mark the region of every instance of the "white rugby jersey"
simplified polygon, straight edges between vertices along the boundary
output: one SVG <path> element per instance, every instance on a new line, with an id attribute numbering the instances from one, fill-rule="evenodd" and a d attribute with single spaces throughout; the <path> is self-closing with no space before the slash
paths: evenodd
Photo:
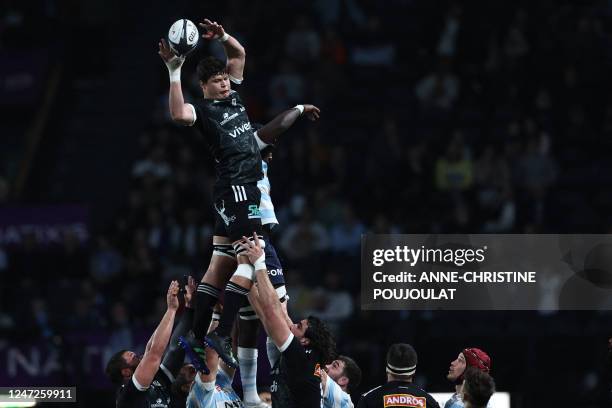
<path id="1" fill-rule="evenodd" d="M 461 397 L 458 393 L 454 393 L 450 399 L 445 403 L 444 408 L 464 408 L 464 403 Z M 488 403 L 487 403 L 487 408 L 493 408 L 490 399 Z"/>
<path id="2" fill-rule="evenodd" d="M 235 392 L 232 387 L 232 380 L 223 370 L 219 369 L 217 373 L 215 382 L 207 383 L 202 382 L 198 373 L 188 396 L 186 406 L 188 408 L 244 408 L 243 403 Z"/>
<path id="3" fill-rule="evenodd" d="M 327 374 L 327 378 L 325 390 L 323 397 L 323 408 L 352 408 L 354 407 L 351 399 L 349 395 L 341 389 L 341 387 Z"/>
<path id="4" fill-rule="evenodd" d="M 275 214 L 274 207 L 271 197 L 271 185 L 267 173 L 269 164 L 262 160 L 262 164 L 263 178 L 258 181 L 257 185 L 261 192 L 260 207 L 261 219 L 262 225 L 273 224 L 279 224 Z M 257 141 L 260 151 L 269 146 L 261 140 L 255 131 L 255 137 Z"/>

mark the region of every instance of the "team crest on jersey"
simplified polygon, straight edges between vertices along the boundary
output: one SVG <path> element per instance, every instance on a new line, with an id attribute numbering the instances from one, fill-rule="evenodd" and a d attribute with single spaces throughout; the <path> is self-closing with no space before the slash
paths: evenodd
<path id="1" fill-rule="evenodd" d="M 236 98 L 232 98 L 232 102 L 231 102 L 233 106 L 236 106 L 237 102 L 236 104 Z"/>
<path id="2" fill-rule="evenodd" d="M 261 218 L 261 213 L 258 205 L 249 205 L 248 208 L 249 211 L 248 216 L 249 219 L 256 219 Z"/>
<path id="3" fill-rule="evenodd" d="M 170 401 L 169 400 L 168 398 L 166 402 L 163 402 L 161 398 L 157 398 L 155 403 L 153 403 L 149 406 L 152 408 L 167 408 Z"/>
<path id="4" fill-rule="evenodd" d="M 417 397 L 410 394 L 391 394 L 389 395 L 384 395 L 383 397 L 384 407 L 403 407 L 426 408 L 426 398 L 422 397 Z"/>
<path id="5" fill-rule="evenodd" d="M 222 200 L 221 203 L 221 208 L 218 207 L 216 202 L 215 204 L 214 202 L 214 206 L 217 212 L 227 226 L 229 226 L 231 222 L 235 221 L 236 219 L 236 215 L 228 216 L 225 212 L 224 200 Z"/>
<path id="6" fill-rule="evenodd" d="M 318 362 L 315 367 L 313 375 L 319 377 L 320 379 L 321 375 L 321 370 L 320 365 Z"/>

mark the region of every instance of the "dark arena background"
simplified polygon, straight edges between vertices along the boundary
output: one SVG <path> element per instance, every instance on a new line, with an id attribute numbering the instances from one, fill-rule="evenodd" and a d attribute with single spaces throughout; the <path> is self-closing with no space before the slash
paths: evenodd
<path id="1" fill-rule="evenodd" d="M 114 407 L 114 388 L 103 373 L 111 353 L 124 348 L 142 350 L 165 309 L 165 292 L 170 280 L 191 274 L 199 281 L 211 257 L 213 214 L 210 189 L 214 180 L 213 162 L 203 138 L 194 129 L 172 125 L 168 112 L 168 74 L 156 46 L 177 18 L 214 19 L 245 46 L 247 58 L 242 95 L 252 122 L 264 123 L 294 104 L 311 103 L 321 108 L 321 119 L 313 124 L 303 119 L 280 139 L 270 170 L 272 194 L 280 223 L 273 238 L 284 264 L 292 316 L 316 315 L 328 322 L 336 334 L 339 352 L 354 357 L 363 370 L 363 380 L 352 400 L 356 405 L 360 394 L 385 381 L 385 353 L 390 344 L 403 341 L 414 345 L 420 359 L 415 380 L 429 392 L 452 392 L 453 386 L 445 379 L 450 363 L 464 347 L 480 347 L 489 353 L 498 391 L 510 393 L 512 408 L 571 406 L 584 408 L 610 406 L 608 338 L 612 336 L 612 312 L 362 311 L 360 304 L 360 239 L 366 233 L 611 233 L 612 224 L 612 1 L 357 0 L 177 1 L 6 1 L 0 7 L 0 386 L 76 386 L 78 402 L 64 406 Z M 202 97 L 194 70 L 200 56 L 223 53 L 217 42 L 201 41 L 182 68 L 182 79 L 187 101 Z M 270 380 L 261 363 L 259 377 L 261 386 Z"/>

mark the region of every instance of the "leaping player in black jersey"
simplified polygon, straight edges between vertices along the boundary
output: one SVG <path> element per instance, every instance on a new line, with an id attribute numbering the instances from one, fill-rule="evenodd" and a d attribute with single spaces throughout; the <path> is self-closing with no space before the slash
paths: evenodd
<path id="1" fill-rule="evenodd" d="M 244 236 L 242 247 L 256 271 L 257 285 L 253 286 L 249 295 L 249 300 L 259 317 L 268 335 L 276 346 L 279 356 L 272 369 L 272 407 L 307 408 L 320 407 L 322 400 L 321 373 L 325 364 L 331 362 L 335 355 L 335 340 L 323 322 L 313 316 L 294 324 L 290 321 L 269 278 L 266 268 L 264 251 L 257 236 L 253 234 L 251 241 Z"/>
<path id="2" fill-rule="evenodd" d="M 193 340 L 200 349 L 204 346 L 201 341 L 205 334 L 212 314 L 212 308 L 217 301 L 220 290 L 229 279 L 221 271 L 227 270 L 227 264 L 238 263 L 224 291 L 224 311 L 217 329 L 206 337 L 206 341 L 230 367 L 237 368 L 237 362 L 232 353 L 230 333 L 238 310 L 247 305 L 247 295 L 252 285 L 254 270 L 238 244 L 243 235 L 251 236 L 253 230 L 261 236 L 260 192 L 256 182 L 263 177 L 261 157 L 245 107 L 238 93 L 231 89 L 231 83 L 238 85 L 242 82 L 245 63 L 245 50 L 235 38 L 226 33 L 221 25 L 206 19 L 199 25 L 205 29 L 204 39 L 221 41 L 227 56 L 227 63 L 212 57 L 203 58 L 196 67 L 204 97 L 193 104 L 185 103 L 180 82 L 180 70 L 185 58 L 176 56 L 162 38 L 159 44 L 159 54 L 168 68 L 170 76 L 169 106 L 172 119 L 179 124 L 196 127 L 206 138 L 210 151 L 215 160 L 217 177 L 214 187 L 213 195 L 216 218 L 213 240 L 214 251 L 210 264 L 197 290 Z"/>

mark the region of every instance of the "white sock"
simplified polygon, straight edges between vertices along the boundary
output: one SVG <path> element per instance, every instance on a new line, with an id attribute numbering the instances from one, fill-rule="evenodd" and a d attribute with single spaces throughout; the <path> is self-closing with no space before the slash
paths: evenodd
<path id="1" fill-rule="evenodd" d="M 261 402 L 257 391 L 257 362 L 258 352 L 257 348 L 250 348 L 238 347 L 237 354 L 239 362 L 241 382 L 242 382 L 243 396 L 243 402 L 254 403 Z"/>

